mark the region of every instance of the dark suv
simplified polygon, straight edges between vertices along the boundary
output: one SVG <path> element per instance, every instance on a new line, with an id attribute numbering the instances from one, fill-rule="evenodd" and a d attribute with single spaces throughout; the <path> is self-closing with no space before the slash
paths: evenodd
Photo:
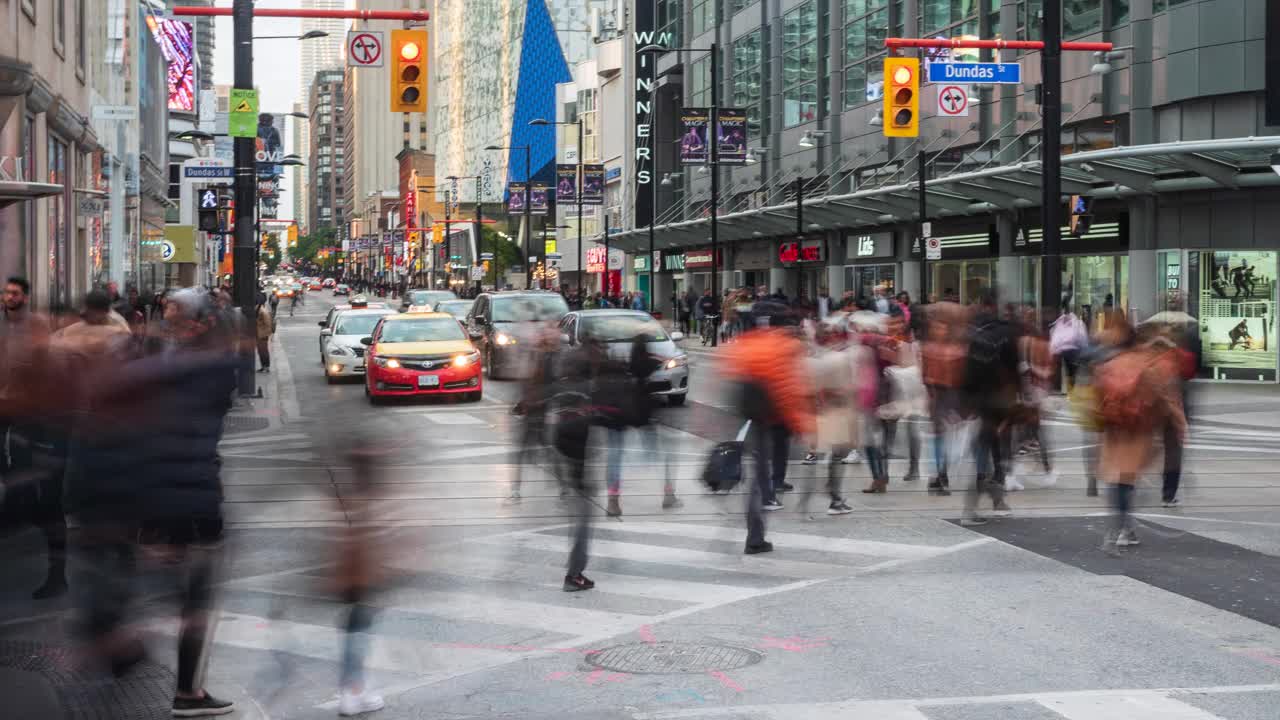
<path id="1" fill-rule="evenodd" d="M 558 322 L 569 310 L 564 298 L 559 294 L 543 291 L 509 291 L 483 293 L 477 297 L 464 323 L 471 340 L 481 354 L 485 375 L 490 379 L 499 379 L 504 376 L 510 376 L 519 365 L 516 324 L 521 321 L 538 320 L 544 322 Z"/>

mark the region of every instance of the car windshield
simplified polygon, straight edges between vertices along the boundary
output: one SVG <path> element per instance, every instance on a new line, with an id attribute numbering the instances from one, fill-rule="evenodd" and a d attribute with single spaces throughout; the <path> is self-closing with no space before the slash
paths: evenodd
<path id="1" fill-rule="evenodd" d="M 580 318 L 583 336 L 592 338 L 605 342 L 632 342 L 639 335 L 643 335 L 647 342 L 659 342 L 667 340 L 668 336 L 660 325 L 649 317 L 640 315 L 602 315 L 594 316 L 585 314 Z"/>
<path id="2" fill-rule="evenodd" d="M 361 314 L 359 315 L 345 315 L 339 318 L 334 333 L 336 335 L 359 335 L 363 336 L 371 334 L 377 323 L 384 315 L 380 314 Z"/>
<path id="3" fill-rule="evenodd" d="M 494 298 L 492 302 L 492 322 L 512 322 L 537 319 L 558 320 L 568 313 L 568 307 L 563 297 L 557 294 L 548 293 L 540 295 L 532 295 L 520 297 Z"/>
<path id="4" fill-rule="evenodd" d="M 465 340 L 461 325 L 453 318 L 427 318 L 411 320 L 398 320 L 384 325 L 379 341 L 383 343 L 400 343 Z"/>
<path id="5" fill-rule="evenodd" d="M 473 301 L 458 300 L 460 301 L 451 301 L 439 303 L 436 308 L 436 312 L 446 312 L 457 318 L 462 318 L 466 316 L 474 303 Z"/>
<path id="6" fill-rule="evenodd" d="M 419 306 L 432 306 L 436 303 L 443 301 L 456 299 L 456 295 L 449 291 L 412 291 L 408 293 L 408 301 L 410 305 Z"/>

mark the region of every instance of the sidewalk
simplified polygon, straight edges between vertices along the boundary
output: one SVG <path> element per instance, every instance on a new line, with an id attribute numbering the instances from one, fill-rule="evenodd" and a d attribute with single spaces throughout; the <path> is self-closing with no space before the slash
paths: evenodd
<path id="1" fill-rule="evenodd" d="M 236 397 L 225 421 L 224 432 L 229 435 L 279 429 L 289 422 L 297 420 L 299 413 L 289 360 L 278 334 L 271 337 L 271 373 L 255 372 L 255 381 L 262 397 Z"/>

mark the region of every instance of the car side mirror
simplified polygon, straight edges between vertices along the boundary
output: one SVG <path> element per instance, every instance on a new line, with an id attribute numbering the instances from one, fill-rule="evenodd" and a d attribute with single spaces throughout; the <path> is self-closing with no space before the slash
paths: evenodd
<path id="1" fill-rule="evenodd" d="M 323 329 L 327 327 L 328 324 L 327 321 L 318 321 L 318 326 Z"/>
<path id="2" fill-rule="evenodd" d="M 326 328 L 320 332 L 321 337 L 329 337 L 333 335 L 333 330 Z"/>
<path id="3" fill-rule="evenodd" d="M 371 346 L 373 343 L 373 337 L 364 337 L 360 339 L 360 343 L 365 346 Z"/>
<path id="4" fill-rule="evenodd" d="M 673 342 L 679 342 L 685 339 L 684 333 L 678 331 L 671 333 L 671 338 Z"/>

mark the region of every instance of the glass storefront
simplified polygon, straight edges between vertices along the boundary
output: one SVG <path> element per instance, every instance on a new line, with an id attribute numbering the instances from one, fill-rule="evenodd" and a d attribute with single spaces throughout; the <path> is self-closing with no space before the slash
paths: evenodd
<path id="1" fill-rule="evenodd" d="M 1185 268 L 1181 282 L 1185 284 L 1186 311 L 1197 319 L 1197 330 L 1201 348 L 1201 376 L 1215 379 L 1275 381 L 1277 377 L 1276 327 L 1275 323 L 1277 252 L 1241 250 L 1237 251 L 1188 251 L 1185 255 L 1162 253 L 1160 265 L 1166 272 L 1165 286 L 1170 285 L 1168 275 L 1176 264 Z"/>
<path id="2" fill-rule="evenodd" d="M 874 295 L 874 289 L 879 286 L 891 293 L 896 292 L 896 264 L 877 264 L 875 265 L 862 265 L 844 266 L 844 283 L 845 291 L 857 298 L 871 299 Z"/>
<path id="3" fill-rule="evenodd" d="M 1061 284 L 1063 296 L 1069 305 L 1088 325 L 1093 333 L 1099 329 L 1097 317 L 1106 309 L 1113 308 L 1128 311 L 1128 255 L 1123 255 L 1064 256 Z M 1041 303 L 1041 257 L 1020 257 L 1018 282 L 1015 287 L 1002 288 L 1010 300 L 1038 308 Z"/>
<path id="4" fill-rule="evenodd" d="M 941 261 L 930 263 L 931 276 L 930 281 L 930 292 L 940 300 L 954 300 L 964 304 L 970 304 L 979 300 L 981 293 L 995 282 L 995 268 L 996 264 L 994 260 L 965 260 L 961 261 Z"/>

